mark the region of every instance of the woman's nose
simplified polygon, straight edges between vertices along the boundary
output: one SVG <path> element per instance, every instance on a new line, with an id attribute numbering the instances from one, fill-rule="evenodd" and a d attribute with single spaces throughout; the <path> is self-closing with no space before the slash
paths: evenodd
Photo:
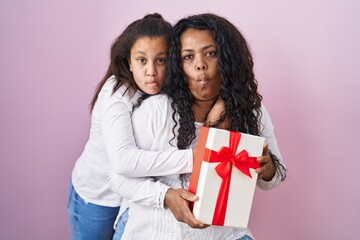
<path id="1" fill-rule="evenodd" d="M 203 63 L 199 64 L 197 64 L 196 69 L 199 70 L 205 70 L 206 69 L 206 65 Z"/>
<path id="2" fill-rule="evenodd" d="M 203 58 L 200 57 L 198 60 L 198 62 L 196 64 L 196 70 L 198 71 L 202 71 L 206 70 L 207 67 L 205 62 Z"/>

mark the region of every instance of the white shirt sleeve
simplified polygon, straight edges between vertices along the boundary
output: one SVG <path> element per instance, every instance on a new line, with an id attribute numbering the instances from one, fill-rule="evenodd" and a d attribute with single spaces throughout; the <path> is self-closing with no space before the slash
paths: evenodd
<path id="1" fill-rule="evenodd" d="M 268 149 L 275 155 L 276 155 L 279 160 L 280 163 L 285 167 L 278 145 L 276 137 L 275 138 L 274 128 L 269 114 L 265 107 L 262 104 L 261 110 L 262 114 L 261 119 L 261 133 L 260 131 L 261 136 L 265 137 L 265 141 L 266 141 L 268 145 Z M 273 188 L 279 185 L 281 181 L 281 174 L 279 169 L 277 169 L 275 175 L 271 181 L 265 181 L 261 179 L 257 181 L 257 186 L 264 190 L 268 190 Z"/>
<path id="2" fill-rule="evenodd" d="M 158 208 L 164 208 L 164 201 L 166 193 L 170 187 L 158 181 L 153 178 L 133 178 L 127 177 L 120 175 L 113 171 L 110 171 L 108 175 L 108 181 L 110 189 L 115 192 L 121 195 L 122 197 L 130 202 L 133 202 L 141 205 L 150 206 Z"/>
<path id="3" fill-rule="evenodd" d="M 161 151 L 164 147 L 161 143 L 162 138 L 169 139 L 163 135 L 170 130 L 167 126 L 168 121 L 172 121 L 172 119 L 168 119 L 168 105 L 158 100 L 166 98 L 153 97 L 143 102 L 143 103 L 136 111 L 132 120 L 135 129 L 134 132 L 135 138 L 139 147 L 149 150 L 155 149 Z M 108 173 L 108 181 L 110 189 L 129 201 L 142 205 L 163 208 L 164 204 L 165 195 L 170 187 L 153 178 L 133 177 L 124 176 L 113 170 Z M 144 172 L 153 172 L 152 176 L 167 175 L 171 174 L 161 174 L 156 171 L 160 168 L 164 169 L 174 167 L 176 170 L 182 156 L 175 153 L 178 152 L 174 146 L 169 152 L 174 153 L 175 159 L 163 158 L 165 162 L 162 163 L 152 162 L 147 159 L 139 159 L 139 165 L 140 161 L 144 165 L 143 172 L 139 172 L 141 176 L 146 176 Z M 124 161 L 124 171 L 131 172 L 134 166 L 128 161 Z M 192 150 L 190 150 L 191 156 L 192 161 Z M 180 175 L 180 172 L 175 173 Z"/>
<path id="4" fill-rule="evenodd" d="M 192 171 L 193 157 L 192 149 L 182 150 L 173 149 L 166 151 L 146 151 L 138 148 L 135 142 L 131 118 L 131 110 L 132 105 L 126 96 L 120 90 L 112 95 L 112 87 L 108 87 L 103 89 L 98 99 L 101 109 L 102 120 L 101 124 L 103 137 L 105 145 L 112 167 L 115 172 L 125 176 L 133 177 L 152 176 L 161 176 L 175 174 L 188 173 Z"/>

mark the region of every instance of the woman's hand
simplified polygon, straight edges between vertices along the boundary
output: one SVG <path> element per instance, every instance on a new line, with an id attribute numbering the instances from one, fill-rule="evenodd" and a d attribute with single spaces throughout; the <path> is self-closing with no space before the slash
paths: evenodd
<path id="1" fill-rule="evenodd" d="M 260 167 L 256 169 L 256 171 L 258 174 L 258 179 L 262 179 L 265 181 L 271 181 L 274 176 L 275 176 L 276 168 L 274 163 L 271 159 L 268 149 L 268 146 L 266 142 L 263 147 L 263 152 L 262 156 L 257 158 L 257 160 L 260 164 Z"/>
<path id="2" fill-rule="evenodd" d="M 165 206 L 170 209 L 176 219 L 181 222 L 188 224 L 190 227 L 195 228 L 204 228 L 208 226 L 209 225 L 204 224 L 195 218 L 190 210 L 189 206 L 189 202 L 193 202 L 199 199 L 198 198 L 198 197 L 184 189 L 174 189 L 170 188 L 167 192 L 165 196 Z"/>

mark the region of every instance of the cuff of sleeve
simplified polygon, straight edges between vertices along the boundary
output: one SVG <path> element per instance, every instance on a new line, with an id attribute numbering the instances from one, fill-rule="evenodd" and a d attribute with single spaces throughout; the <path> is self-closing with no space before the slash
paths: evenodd
<path id="1" fill-rule="evenodd" d="M 170 187 L 166 185 L 162 185 L 162 187 L 160 191 L 159 198 L 159 204 L 158 208 L 165 209 L 165 203 L 164 205 L 165 200 L 165 196 L 167 192 L 170 188 Z"/>
<path id="2" fill-rule="evenodd" d="M 264 181 L 263 179 L 259 179 L 257 182 L 257 185 L 260 189 L 265 190 L 269 190 L 279 185 L 281 181 L 281 179 L 280 175 L 278 171 L 276 171 L 276 173 L 272 180 L 268 181 Z"/>

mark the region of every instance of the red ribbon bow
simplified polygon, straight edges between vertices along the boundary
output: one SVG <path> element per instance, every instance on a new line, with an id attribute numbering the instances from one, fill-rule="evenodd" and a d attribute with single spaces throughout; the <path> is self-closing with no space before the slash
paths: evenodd
<path id="1" fill-rule="evenodd" d="M 205 153 L 208 157 L 208 162 L 220 162 L 215 169 L 218 175 L 222 178 L 222 182 L 220 187 L 213 218 L 212 225 L 224 225 L 230 184 L 231 174 L 232 167 L 233 165 L 243 173 L 251 178 L 252 178 L 249 168 L 255 169 L 259 167 L 259 163 L 256 161 L 256 157 L 249 157 L 247 150 L 242 150 L 240 153 L 236 154 L 236 151 L 240 142 L 241 134 L 237 132 L 230 132 L 229 147 L 222 147 L 219 152 L 213 151 L 214 150 L 205 149 Z"/>
<path id="2" fill-rule="evenodd" d="M 255 157 L 249 157 L 247 150 L 243 150 L 239 153 L 235 155 L 231 152 L 231 149 L 227 147 L 223 147 L 218 153 L 218 159 L 222 162 L 216 166 L 216 171 L 221 178 L 224 179 L 230 174 L 232 166 L 233 165 L 243 173 L 251 178 L 252 178 L 251 174 L 249 169 L 252 168 L 256 169 L 259 165 L 259 163 L 257 162 Z"/>

